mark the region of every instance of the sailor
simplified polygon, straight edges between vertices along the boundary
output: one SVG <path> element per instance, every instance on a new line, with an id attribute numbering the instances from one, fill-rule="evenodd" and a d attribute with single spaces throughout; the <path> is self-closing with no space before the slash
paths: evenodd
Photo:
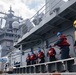
<path id="1" fill-rule="evenodd" d="M 70 51 L 69 47 L 70 45 L 67 41 L 67 40 L 66 36 L 61 33 L 63 32 L 59 32 L 57 33 L 58 39 L 58 41 L 52 45 L 52 47 L 57 46 L 59 46 L 61 50 L 61 59 L 65 59 L 69 58 L 69 49 Z"/>
<path id="2" fill-rule="evenodd" d="M 45 57 L 44 53 L 40 50 L 38 50 L 38 53 L 39 63 L 44 63 L 45 61 Z"/>
<path id="3" fill-rule="evenodd" d="M 28 52 L 28 55 L 26 59 L 27 65 L 31 65 L 31 63 L 30 54 Z"/>
<path id="4" fill-rule="evenodd" d="M 34 64 L 36 64 L 36 56 L 34 52 L 31 52 L 31 57 L 30 55 L 31 61 L 32 66 Z"/>
<path id="5" fill-rule="evenodd" d="M 56 53 L 55 49 L 50 46 L 52 45 L 49 45 L 48 48 L 50 48 L 47 54 L 49 57 L 50 62 L 51 61 L 55 61 L 57 59 L 55 57 Z"/>

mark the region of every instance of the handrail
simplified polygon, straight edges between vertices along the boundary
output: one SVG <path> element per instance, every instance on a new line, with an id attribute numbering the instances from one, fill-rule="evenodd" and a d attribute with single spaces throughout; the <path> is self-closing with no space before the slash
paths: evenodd
<path id="1" fill-rule="evenodd" d="M 21 73 L 19 74 L 24 73 L 28 73 L 26 74 L 31 73 L 45 73 L 46 75 L 46 73 L 59 72 L 59 73 L 62 72 L 68 72 L 66 71 L 72 72 L 76 72 L 76 69 L 75 71 L 71 70 L 74 69 L 74 65 L 73 67 L 74 62 L 74 58 L 71 58 L 67 59 L 61 60 L 49 62 L 38 64 L 26 66 L 16 67 L 14 67 L 12 72 L 14 73 L 12 74 L 18 73 L 16 74 Z M 69 63 L 69 64 L 68 65 L 68 63 Z"/>
<path id="2" fill-rule="evenodd" d="M 67 61 L 72 60 L 74 60 L 74 58 L 67 58 L 69 59 L 60 60 L 49 62 L 42 63 L 31 65 L 18 67 L 19 68 L 25 67 L 29 67 L 38 65 L 42 65 L 54 63 Z M 16 67 L 15 66 L 15 68 L 16 68 Z"/>
<path id="3" fill-rule="evenodd" d="M 46 6 L 48 9 L 49 5 L 48 8 L 46 5 L 48 4 L 52 1 L 50 0 L 38 10 L 37 13 L 30 18 L 30 21 L 34 16 L 35 18 L 35 15 L 37 15 L 39 11 L 40 11 Z M 52 9 L 62 1 L 63 0 L 59 0 L 52 8 Z M 50 4 L 52 4 L 56 1 L 54 1 Z M 44 8 L 43 12 L 44 10 L 45 10 Z M 46 12 L 47 12 L 47 11 L 46 10 Z M 42 13 L 42 12 L 41 12 L 41 13 Z"/>
<path id="4" fill-rule="evenodd" d="M 34 15 L 29 19 L 31 19 L 43 8 L 50 2 L 50 0 L 40 8 L 35 15 Z"/>

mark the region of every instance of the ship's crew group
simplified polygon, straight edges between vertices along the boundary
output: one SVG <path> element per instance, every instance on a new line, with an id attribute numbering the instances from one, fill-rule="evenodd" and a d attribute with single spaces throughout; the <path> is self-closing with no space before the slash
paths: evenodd
<path id="1" fill-rule="evenodd" d="M 51 45 L 52 44 L 48 45 L 48 49 L 49 49 L 47 53 L 47 55 L 49 58 L 50 63 L 52 61 L 56 61 L 57 60 L 55 56 L 56 54 L 56 49 L 55 51 L 54 46 L 58 46 L 60 48 L 61 52 L 60 51 L 61 57 L 61 59 L 66 59 L 70 57 L 69 54 L 70 49 L 69 48 L 70 44 L 67 42 L 67 38 L 66 37 L 62 32 L 58 32 L 57 35 L 58 39 L 56 43 L 55 41 L 55 43 Z M 45 56 L 44 52 L 39 49 L 37 54 L 36 54 L 33 52 L 30 53 L 32 54 L 28 54 L 26 59 L 27 65 L 30 65 L 40 63 L 44 63 L 45 61 Z M 38 61 L 38 62 L 37 63 L 37 61 Z"/>

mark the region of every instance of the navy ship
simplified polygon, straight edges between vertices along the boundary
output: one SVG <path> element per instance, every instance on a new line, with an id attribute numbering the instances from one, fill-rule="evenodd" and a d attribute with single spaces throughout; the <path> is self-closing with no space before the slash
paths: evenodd
<path id="1" fill-rule="evenodd" d="M 31 74 L 29 75 L 37 74 L 35 75 L 39 74 L 38 75 L 40 74 L 45 75 L 43 74 L 50 75 L 76 75 L 76 51 L 74 47 L 75 39 L 76 41 L 76 36 L 73 35 L 76 35 L 75 28 L 76 27 L 74 23 L 74 26 L 73 23 L 76 19 L 76 0 L 46 0 L 46 2 L 44 6 L 35 14 L 32 18 L 24 20 L 23 21 L 19 23 L 20 27 L 21 37 L 17 40 L 19 41 L 15 42 L 13 46 L 14 46 L 14 50 L 12 51 L 7 55 L 9 59 L 9 65 L 8 70 L 3 71 L 7 73 L 4 74 L 11 75 L 28 75 Z M 71 58 L 61 60 L 60 57 L 61 56 L 60 51 L 58 47 L 54 47 L 56 51 L 56 55 L 57 61 L 55 61 L 49 62 L 49 58 L 47 56 L 48 49 L 47 48 L 48 44 L 52 44 L 56 42 L 57 40 L 57 38 L 56 33 L 59 31 L 63 32 L 63 34 L 65 34 L 69 43 L 70 43 L 70 56 Z M 39 48 L 40 49 L 45 53 L 45 63 L 41 63 L 40 65 L 40 63 L 33 65 L 31 65 L 27 66 L 26 63 L 26 57 L 28 53 L 31 53 L 31 51 L 37 52 Z M 16 62 L 18 62 L 19 67 L 15 67 L 14 64 Z"/>

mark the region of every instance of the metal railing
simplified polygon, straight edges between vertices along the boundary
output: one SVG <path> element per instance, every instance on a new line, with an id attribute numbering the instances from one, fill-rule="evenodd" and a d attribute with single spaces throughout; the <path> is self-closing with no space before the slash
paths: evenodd
<path id="1" fill-rule="evenodd" d="M 36 16 L 42 13 L 44 13 L 44 16 L 42 17 L 47 16 L 47 14 L 48 12 L 50 16 L 50 12 L 54 12 L 55 9 L 59 7 L 61 6 L 59 5 L 63 5 L 65 2 L 62 0 L 53 0 L 51 3 L 51 0 L 50 0 L 38 11 L 37 12 L 34 16 L 30 18 L 31 21 L 31 23 L 35 16 Z M 44 19 L 44 18 L 43 17 L 43 19 Z"/>
<path id="2" fill-rule="evenodd" d="M 38 24 L 37 25 L 39 25 L 41 21 L 43 21 L 43 20 L 46 16 L 48 16 L 48 15 L 52 15 L 53 13 L 57 13 L 55 12 L 55 9 L 60 8 L 61 6 L 64 5 L 65 2 L 63 0 L 54 0 L 51 2 L 51 0 L 48 1 L 40 10 L 37 11 L 37 13 L 33 16 L 30 18 L 31 23 L 34 25 L 34 27 L 36 26 L 33 21 L 36 18 L 37 21 L 36 22 L 38 22 Z M 43 16 L 42 17 L 40 17 L 41 14 L 43 14 Z M 40 22 L 39 19 L 41 20 Z M 24 23 L 25 20 L 23 22 Z M 27 32 L 25 33 L 26 34 Z M 41 18 L 41 19 L 40 19 Z M 22 24 L 22 23 L 21 23 Z"/>
<path id="3" fill-rule="evenodd" d="M 21 74 L 21 73 L 23 74 L 23 73 L 53 73 L 53 72 L 76 72 L 76 69 L 75 69 L 76 68 L 76 65 L 74 65 L 74 58 L 64 59 L 64 60 L 53 61 L 53 62 L 46 62 L 47 63 L 35 64 L 35 65 L 29 65 L 29 66 L 21 66 L 21 67 L 13 68 L 13 71 L 12 72 L 13 74 Z M 74 69 L 75 69 L 75 70 Z"/>

